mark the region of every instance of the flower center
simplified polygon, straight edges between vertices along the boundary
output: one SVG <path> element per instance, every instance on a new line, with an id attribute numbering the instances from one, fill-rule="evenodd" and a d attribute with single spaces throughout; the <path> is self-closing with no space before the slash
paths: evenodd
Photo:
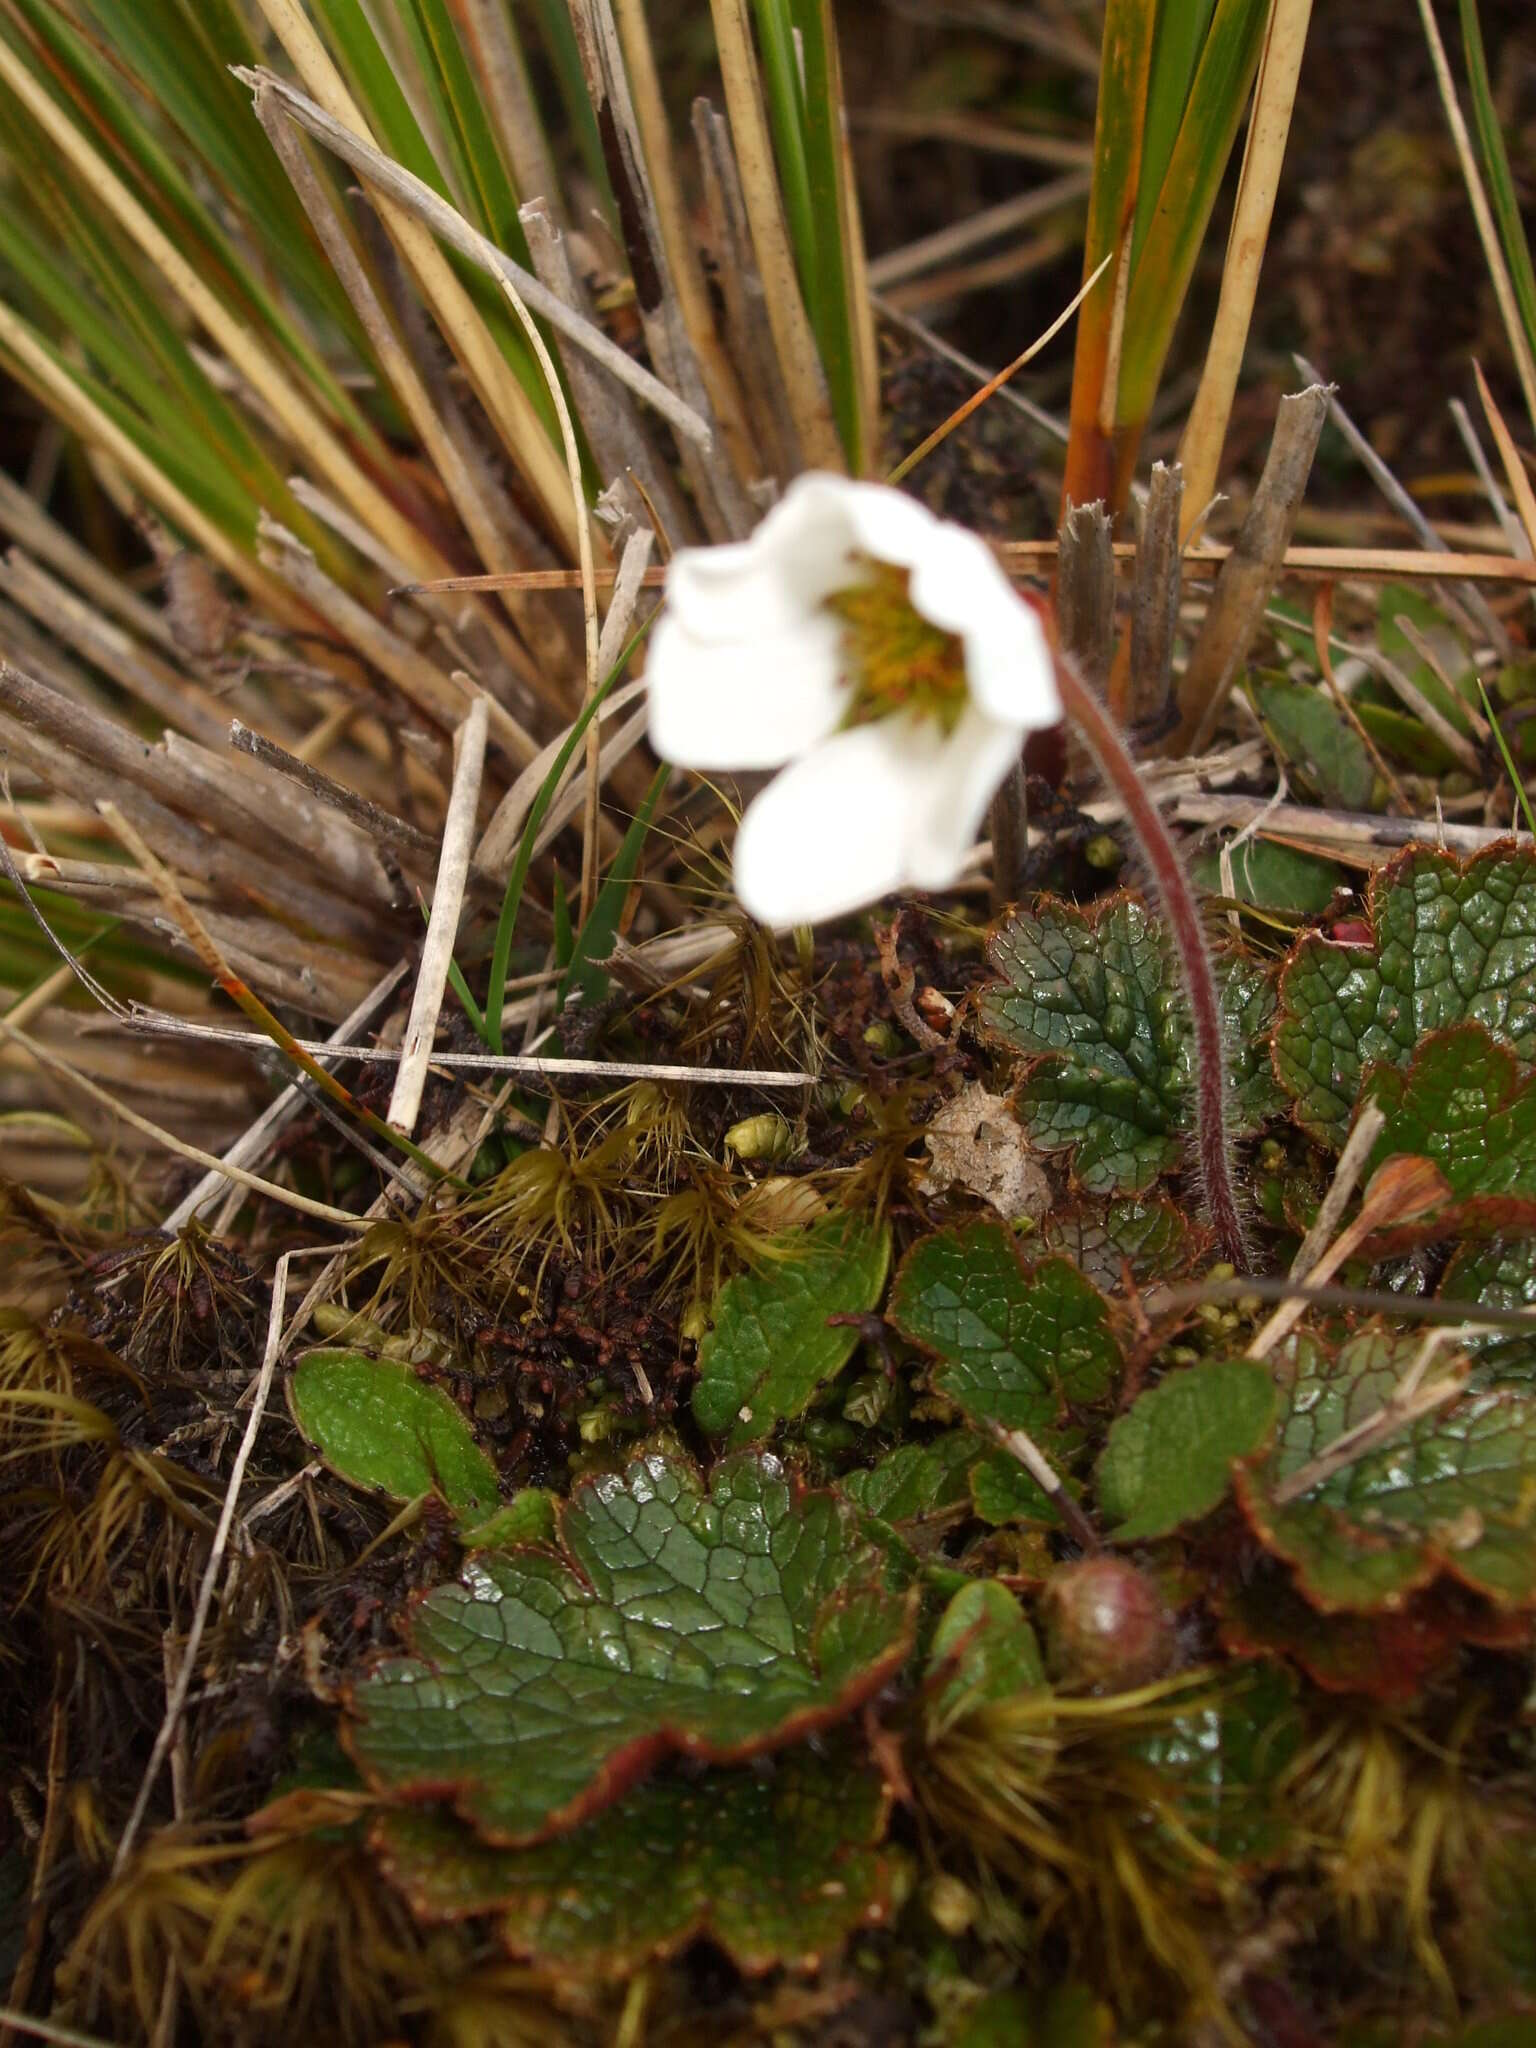
<path id="1" fill-rule="evenodd" d="M 853 693 L 846 724 L 862 724 L 900 712 L 935 719 L 947 736 L 957 725 L 969 699 L 962 639 L 934 625 L 917 611 L 909 598 L 910 571 L 892 564 L 870 560 L 866 579 L 825 599 L 826 607 L 841 621 L 845 674 Z"/>

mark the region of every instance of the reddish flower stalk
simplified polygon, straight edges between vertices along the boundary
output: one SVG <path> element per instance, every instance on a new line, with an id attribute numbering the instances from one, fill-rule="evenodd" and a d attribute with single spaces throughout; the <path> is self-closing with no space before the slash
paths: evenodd
<path id="1" fill-rule="evenodd" d="M 1069 659 L 1057 655 L 1057 683 L 1066 717 L 1086 745 L 1103 775 L 1120 798 L 1147 864 L 1176 948 L 1191 1007 L 1194 1032 L 1194 1090 L 1198 1166 L 1207 1205 L 1223 1256 L 1241 1272 L 1248 1265 L 1247 1250 L 1235 1180 L 1227 1124 L 1228 1079 L 1219 995 L 1197 907 L 1173 839 L 1143 785 L 1134 760 L 1104 706 L 1079 677 Z"/>

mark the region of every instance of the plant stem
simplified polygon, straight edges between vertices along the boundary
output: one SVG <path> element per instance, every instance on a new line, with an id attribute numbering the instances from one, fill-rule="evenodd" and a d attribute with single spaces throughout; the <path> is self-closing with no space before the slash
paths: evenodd
<path id="1" fill-rule="evenodd" d="M 1142 783 L 1137 766 L 1108 713 L 1068 660 L 1057 656 L 1057 681 L 1066 719 L 1075 728 L 1119 798 L 1145 858 L 1175 945 L 1193 1017 L 1197 1156 L 1206 1202 L 1222 1253 L 1240 1271 L 1247 1267 L 1247 1251 L 1233 1171 L 1226 1117 L 1227 1091 L 1225 1048 L 1219 997 L 1195 900 L 1170 833 Z"/>

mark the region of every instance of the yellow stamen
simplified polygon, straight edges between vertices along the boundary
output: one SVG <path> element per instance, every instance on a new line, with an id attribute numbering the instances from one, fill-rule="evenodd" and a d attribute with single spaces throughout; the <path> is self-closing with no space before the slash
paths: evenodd
<path id="1" fill-rule="evenodd" d="M 936 719 L 946 735 L 954 729 L 966 706 L 968 692 L 962 640 L 925 619 L 910 602 L 910 572 L 893 564 L 871 561 L 864 580 L 828 597 L 826 607 L 842 622 L 846 677 L 854 694 L 847 722 L 851 726 L 900 712 Z"/>

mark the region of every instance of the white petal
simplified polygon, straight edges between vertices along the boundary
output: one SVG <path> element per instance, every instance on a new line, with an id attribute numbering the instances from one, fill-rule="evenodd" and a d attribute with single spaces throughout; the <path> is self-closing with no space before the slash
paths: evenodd
<path id="1" fill-rule="evenodd" d="M 951 523 L 940 525 L 913 571 L 910 593 L 914 607 L 935 624 L 959 635 L 964 643 L 967 679 L 976 704 L 996 718 L 1030 730 L 1054 725 L 1062 716 L 1053 663 L 1039 615 L 1015 590 L 988 546 L 977 536 Z"/>
<path id="2" fill-rule="evenodd" d="M 787 768 L 750 806 L 737 833 L 734 884 L 744 907 L 763 923 L 779 926 L 832 919 L 906 886 L 939 889 L 957 880 L 991 795 L 1018 755 L 1023 734 L 973 709 L 945 742 L 931 721 L 895 717 L 839 733 Z"/>
<path id="3" fill-rule="evenodd" d="M 955 882 L 977 837 L 991 799 L 1022 751 L 1024 728 L 994 719 L 974 705 L 931 759 L 922 785 L 923 803 L 909 818 L 906 878 L 911 887 L 939 890 Z"/>
<path id="4" fill-rule="evenodd" d="M 746 910 L 765 925 L 781 926 L 832 919 L 901 887 L 914 787 L 922 783 L 923 750 L 896 738 L 898 724 L 909 738 L 908 721 L 889 720 L 840 733 L 785 769 L 747 809 L 737 833 L 734 872 L 736 892 Z"/>
<path id="5" fill-rule="evenodd" d="M 819 610 L 827 597 L 857 579 L 856 556 L 873 551 L 861 532 L 861 497 L 872 489 L 927 518 L 928 514 L 892 492 L 816 472 L 798 478 L 745 542 L 727 546 L 685 549 L 674 558 L 667 572 L 667 606 L 701 640 L 733 642 L 775 632 L 788 618 Z"/>
<path id="6" fill-rule="evenodd" d="M 832 614 L 818 611 L 778 621 L 770 631 L 726 645 L 698 638 L 681 616 L 668 612 L 653 632 L 647 663 L 650 743 L 660 759 L 700 770 L 772 768 L 797 757 L 838 728 L 845 715 L 850 693 L 839 672 L 841 626 Z"/>
<path id="7" fill-rule="evenodd" d="M 919 502 L 888 486 L 872 484 L 849 484 L 840 479 L 824 480 L 840 486 L 840 505 L 849 526 L 851 545 L 861 554 L 911 570 L 923 560 L 936 535 L 944 530 L 941 522 Z"/>

